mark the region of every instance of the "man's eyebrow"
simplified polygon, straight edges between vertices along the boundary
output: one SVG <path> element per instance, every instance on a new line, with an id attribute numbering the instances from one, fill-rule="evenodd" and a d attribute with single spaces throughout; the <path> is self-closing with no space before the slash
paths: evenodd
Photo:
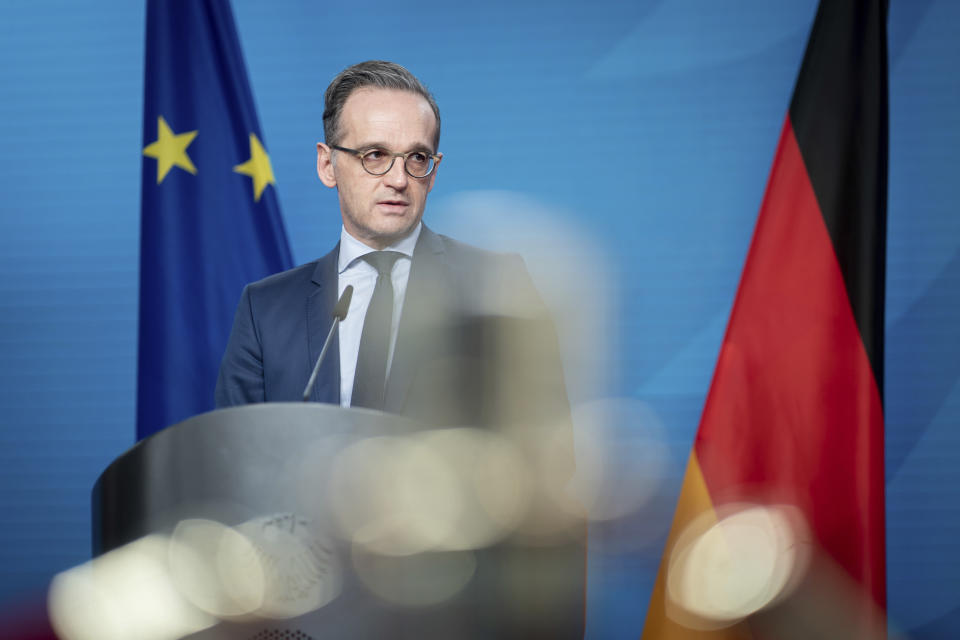
<path id="1" fill-rule="evenodd" d="M 357 150 L 364 151 L 376 148 L 393 151 L 389 145 L 383 142 L 375 142 L 362 143 L 355 147 Z M 412 152 L 424 152 L 433 156 L 434 152 L 430 146 L 423 143 L 416 143 L 401 153 Z"/>

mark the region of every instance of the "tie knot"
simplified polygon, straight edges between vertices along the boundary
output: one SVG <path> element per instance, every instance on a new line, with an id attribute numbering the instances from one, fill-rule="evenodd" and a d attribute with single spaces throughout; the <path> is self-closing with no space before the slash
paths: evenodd
<path id="1" fill-rule="evenodd" d="M 393 251 L 375 251 L 362 256 L 362 259 L 374 267 L 377 271 L 379 276 L 389 276 L 396 261 L 405 254 Z"/>

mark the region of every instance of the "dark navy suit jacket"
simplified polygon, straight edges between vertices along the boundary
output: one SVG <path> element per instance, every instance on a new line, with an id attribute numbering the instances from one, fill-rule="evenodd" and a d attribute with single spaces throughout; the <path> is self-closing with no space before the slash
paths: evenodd
<path id="1" fill-rule="evenodd" d="M 439 426 L 492 426 L 493 422 L 554 419 L 569 412 L 555 334 L 544 307 L 519 256 L 484 251 L 436 234 L 424 226 L 416 244 L 385 397 L 385 410 Z M 336 301 L 338 247 L 319 260 L 248 285 L 243 292 L 221 368 L 216 390 L 217 407 L 259 402 L 299 400 L 332 323 L 332 311 Z M 311 400 L 338 404 L 340 392 L 339 352 L 334 341 L 322 366 Z"/>
<path id="2" fill-rule="evenodd" d="M 465 426 L 536 431 L 539 426 L 550 425 L 569 437 L 569 473 L 573 472 L 570 414 L 554 327 L 519 256 L 487 252 L 434 233 L 424 226 L 416 244 L 385 397 L 385 411 L 407 416 L 428 426 Z M 248 285 L 243 292 L 217 384 L 215 401 L 219 407 L 256 402 L 299 400 L 332 323 L 332 312 L 338 294 L 338 247 L 319 260 Z M 557 548 L 527 548 L 520 554 L 502 546 L 478 552 L 478 568 L 471 589 L 463 594 L 463 609 L 448 609 L 480 637 L 583 637 L 584 547 L 577 541 Z M 339 353 L 333 342 L 311 400 L 339 404 Z M 517 589 L 525 593 L 528 610 L 544 610 L 533 618 L 512 618 L 507 612 L 517 610 Z M 489 606 L 476 604 L 490 596 L 497 601 Z M 516 587 L 516 581 L 530 581 L 531 587 Z M 500 619 L 482 612 L 502 611 Z"/>

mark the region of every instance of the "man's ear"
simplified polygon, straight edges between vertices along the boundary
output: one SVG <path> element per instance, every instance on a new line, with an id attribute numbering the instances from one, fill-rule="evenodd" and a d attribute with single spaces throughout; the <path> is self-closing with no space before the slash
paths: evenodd
<path id="1" fill-rule="evenodd" d="M 427 186 L 427 190 L 428 194 L 432 189 L 439 169 L 440 161 L 442 160 L 443 154 L 439 152 L 438 156 L 437 163 L 432 174 L 430 176 L 428 180 Z"/>
<path id="2" fill-rule="evenodd" d="M 317 143 L 317 170 L 319 178 L 324 185 L 332 188 L 337 186 L 332 157 L 333 150 L 327 145 L 323 143 Z"/>

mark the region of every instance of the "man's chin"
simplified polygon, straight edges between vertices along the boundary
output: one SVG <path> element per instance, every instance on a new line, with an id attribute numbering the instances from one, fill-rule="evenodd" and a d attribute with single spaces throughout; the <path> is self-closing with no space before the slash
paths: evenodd
<path id="1" fill-rule="evenodd" d="M 371 245 L 381 249 L 397 243 L 406 238 L 413 232 L 420 220 L 419 219 L 412 222 L 404 220 L 402 224 L 385 224 L 369 230 L 370 232 L 367 236 Z"/>

